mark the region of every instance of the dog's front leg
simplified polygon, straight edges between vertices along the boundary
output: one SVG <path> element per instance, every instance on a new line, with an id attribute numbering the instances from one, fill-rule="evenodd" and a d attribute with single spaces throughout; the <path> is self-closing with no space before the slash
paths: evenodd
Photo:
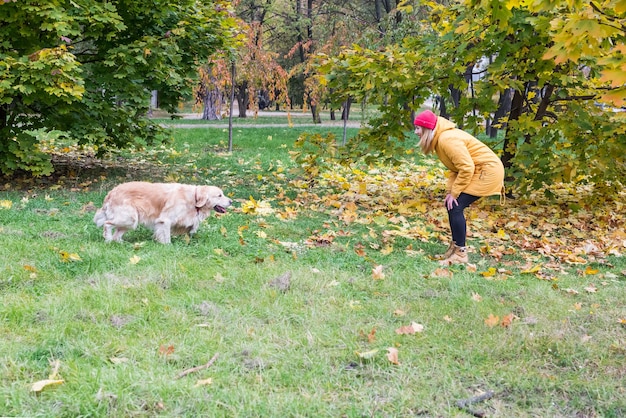
<path id="1" fill-rule="evenodd" d="M 157 241 L 164 244 L 171 244 L 171 224 L 169 221 L 161 219 L 157 219 L 154 226 L 154 236 Z"/>

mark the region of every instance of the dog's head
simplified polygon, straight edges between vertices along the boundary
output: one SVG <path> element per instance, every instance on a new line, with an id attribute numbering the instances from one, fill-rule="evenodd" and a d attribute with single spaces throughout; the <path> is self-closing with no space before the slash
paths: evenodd
<path id="1" fill-rule="evenodd" d="M 219 213 L 225 213 L 227 208 L 232 204 L 232 200 L 225 196 L 223 192 L 220 188 L 213 186 L 198 186 L 196 193 L 196 201 L 195 205 L 198 210 L 205 208 L 212 209 Z"/>

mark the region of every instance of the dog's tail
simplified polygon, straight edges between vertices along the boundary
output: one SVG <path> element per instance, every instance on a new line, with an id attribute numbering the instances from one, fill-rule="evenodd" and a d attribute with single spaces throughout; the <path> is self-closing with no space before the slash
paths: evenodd
<path id="1" fill-rule="evenodd" d="M 101 207 L 103 208 L 98 209 L 95 214 L 93 220 L 97 227 L 103 227 L 107 219 L 106 213 L 106 209 L 107 205 L 106 203 Z"/>

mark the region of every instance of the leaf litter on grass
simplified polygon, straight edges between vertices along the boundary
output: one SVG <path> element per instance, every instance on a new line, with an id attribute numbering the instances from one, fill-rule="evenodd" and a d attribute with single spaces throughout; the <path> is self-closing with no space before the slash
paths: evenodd
<path id="1" fill-rule="evenodd" d="M 385 285 L 394 274 L 384 261 L 393 253 L 403 253 L 408 257 L 427 256 L 421 244 L 446 244 L 449 237 L 446 212 L 442 204 L 444 174 L 439 166 L 425 163 L 421 165 L 408 163 L 400 167 L 368 166 L 334 166 L 324 172 L 312 183 L 274 170 L 249 180 L 263 182 L 255 194 L 240 199 L 241 208 L 232 208 L 245 219 L 254 218 L 253 222 L 228 227 L 242 239 L 253 234 L 257 242 L 276 246 L 276 237 L 262 232 L 270 224 L 295 222 L 316 213 L 325 214 L 323 226 L 302 232 L 299 239 L 279 240 L 278 245 L 287 248 L 296 257 L 309 249 L 333 252 L 341 241 L 370 264 L 364 270 L 372 283 Z M 524 276 L 548 281 L 567 297 L 597 297 L 607 280 L 623 280 L 625 272 L 615 271 L 611 277 L 605 270 L 611 265 L 610 256 L 619 257 L 626 251 L 623 196 L 597 207 L 569 204 L 590 191 L 568 185 L 555 185 L 550 187 L 571 190 L 571 194 L 558 194 L 555 202 L 547 202 L 540 191 L 525 199 L 508 200 L 506 206 L 499 206 L 495 200 L 483 199 L 467 212 L 471 244 L 485 262 L 464 271 L 481 276 L 486 280 L 506 280 L 514 270 Z M 529 324 L 538 322 L 531 315 L 520 319 L 507 308 L 501 312 L 484 312 L 478 318 L 479 323 L 494 333 L 505 334 L 516 324 Z M 400 346 L 385 348 L 388 342 L 381 336 L 379 348 L 368 347 L 355 353 L 361 362 L 374 362 L 386 350 L 387 361 L 393 365 L 410 364 L 407 351 Z M 160 359 L 176 364 L 181 347 L 176 340 L 152 346 Z M 558 289 L 556 278 L 566 270 L 584 280 L 584 285 L 576 289 Z M 462 276 L 456 268 L 442 269 L 432 262 L 433 273 L 427 277 L 443 281 Z M 64 264 L 80 263 L 80 251 L 75 253 L 61 247 L 54 249 Z M 402 334 L 403 341 L 413 339 L 424 330 L 420 325 L 409 320 Z M 268 284 L 272 290 L 288 290 L 291 278 L 282 280 L 282 274 Z M 364 312 L 369 307 L 355 295 L 349 306 L 353 312 Z M 87 191 L 97 186 L 99 181 L 81 181 L 71 192 Z M 597 310 L 592 302 L 573 302 L 574 312 Z M 248 370 L 263 370 L 263 361 L 252 359 L 244 363 Z M 484 300 L 476 291 L 468 296 L 481 307 L 487 304 L 487 293 Z M 611 320 L 620 331 L 626 320 L 621 314 Z M 624 346 L 621 340 L 614 343 L 612 351 L 623 356 Z M 0 211 L 12 211 L 19 205 L 3 203 Z M 373 329 L 366 337 L 370 345 L 377 340 Z M 123 327 L 125 319 L 119 323 L 112 317 L 111 322 L 114 327 Z M 440 321 L 450 324 L 455 321 L 446 314 Z M 207 378 L 199 385 L 210 386 L 214 380 Z M 67 185 L 68 179 L 59 177 L 59 186 Z M 137 257 L 124 259 L 125 263 L 141 260 Z M 461 322 L 462 318 L 455 312 L 454 320 Z M 393 315 L 404 316 L 398 309 Z M 32 262 L 33 271 L 28 272 L 40 271 Z M 402 349 L 402 362 L 398 359 Z"/>

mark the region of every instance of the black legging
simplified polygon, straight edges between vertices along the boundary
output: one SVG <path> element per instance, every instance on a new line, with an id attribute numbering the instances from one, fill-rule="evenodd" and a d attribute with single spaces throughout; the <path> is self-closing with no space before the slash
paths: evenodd
<path id="1" fill-rule="evenodd" d="M 464 214 L 464 210 L 481 197 L 470 195 L 462 192 L 457 199 L 458 205 L 454 205 L 452 209 L 447 211 L 453 240 L 456 245 L 462 247 L 466 246 L 466 220 Z"/>

